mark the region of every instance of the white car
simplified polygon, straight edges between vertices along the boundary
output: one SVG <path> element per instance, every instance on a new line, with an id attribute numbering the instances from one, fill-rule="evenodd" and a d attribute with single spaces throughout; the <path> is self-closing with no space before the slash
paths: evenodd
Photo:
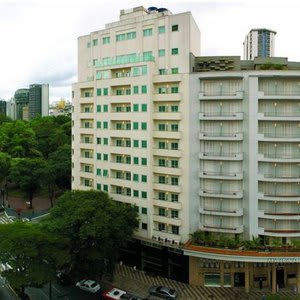
<path id="1" fill-rule="evenodd" d="M 91 292 L 92 293 L 96 293 L 101 288 L 99 284 L 95 281 L 91 280 L 85 280 L 85 279 L 76 283 L 76 287 L 77 287 L 85 291 Z"/>

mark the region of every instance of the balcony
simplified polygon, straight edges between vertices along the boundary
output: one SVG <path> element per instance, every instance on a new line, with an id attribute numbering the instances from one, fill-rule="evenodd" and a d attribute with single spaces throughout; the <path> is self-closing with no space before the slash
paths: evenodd
<path id="1" fill-rule="evenodd" d="M 80 97 L 79 99 L 80 103 L 94 103 L 94 96 L 92 95 L 93 96 L 85 97 Z"/>
<path id="2" fill-rule="evenodd" d="M 259 181 L 268 182 L 300 182 L 300 174 L 297 176 L 293 176 L 289 174 L 284 175 L 283 173 L 282 175 L 276 174 L 258 174 L 258 179 Z"/>
<path id="3" fill-rule="evenodd" d="M 275 237 L 300 237 L 300 230 L 296 229 L 289 230 L 275 229 L 267 229 L 260 227 L 259 226 L 258 234 L 261 235 Z"/>
<path id="4" fill-rule="evenodd" d="M 79 117 L 81 120 L 84 119 L 90 119 L 94 118 L 94 113 L 92 112 L 80 112 Z"/>
<path id="5" fill-rule="evenodd" d="M 241 191 L 228 191 L 216 190 L 200 189 L 199 192 L 199 196 L 206 197 L 220 198 L 235 199 L 239 199 L 243 198 L 243 192 Z"/>
<path id="6" fill-rule="evenodd" d="M 285 213 L 275 212 L 268 212 L 261 210 L 259 210 L 259 218 L 269 219 L 276 220 L 299 220 L 300 218 L 300 211 L 298 212 Z M 280 210 L 279 208 L 278 210 Z M 298 208 L 297 209 L 298 211 Z"/>
<path id="7" fill-rule="evenodd" d="M 243 113 L 241 112 L 200 112 L 199 115 L 199 120 L 238 120 L 243 120 Z"/>
<path id="8" fill-rule="evenodd" d="M 269 154 L 258 154 L 258 159 L 259 161 L 270 162 L 282 162 L 287 163 L 289 162 L 300 163 L 300 153 L 298 154 L 289 154 L 279 153 L 273 154 L 267 153 Z"/>
<path id="9" fill-rule="evenodd" d="M 287 134 L 279 133 L 259 133 L 258 136 L 258 140 L 261 141 L 268 141 L 273 142 L 271 141 L 278 142 L 300 142 L 300 134 L 295 134 L 285 133 Z"/>
<path id="10" fill-rule="evenodd" d="M 220 151 L 216 152 L 200 152 L 199 155 L 199 159 L 206 160 L 215 160 L 232 161 L 239 161 L 243 160 L 243 153 L 235 153 L 229 152 Z"/>
<path id="11" fill-rule="evenodd" d="M 182 119 L 182 113 L 178 112 L 154 112 L 152 117 L 154 121 L 155 120 L 165 120 L 172 121 L 170 120 L 178 121 Z"/>
<path id="12" fill-rule="evenodd" d="M 181 219 L 175 218 L 173 218 L 166 216 L 157 215 L 153 214 L 153 221 L 156 222 L 163 223 L 171 225 L 180 226 L 182 225 L 182 223 Z"/>
<path id="13" fill-rule="evenodd" d="M 199 173 L 199 177 L 202 178 L 218 179 L 223 180 L 242 180 L 243 178 L 243 173 L 241 172 L 220 172 L 204 171 L 200 171 Z"/>
<path id="14" fill-rule="evenodd" d="M 258 193 L 258 199 L 268 201 L 274 201 L 278 202 L 280 201 L 287 202 L 285 201 L 291 202 L 295 201 L 296 202 L 300 201 L 300 195 L 292 192 L 288 193 L 284 193 L 276 192 L 274 189 L 274 192 L 265 193 L 261 192 Z"/>
<path id="15" fill-rule="evenodd" d="M 162 131 L 154 130 L 153 133 L 153 138 L 168 139 L 180 139 L 182 138 L 182 134 L 181 131 Z"/>
<path id="16" fill-rule="evenodd" d="M 171 209 L 180 210 L 182 209 L 182 205 L 181 202 L 173 202 L 169 200 L 166 200 L 154 199 L 153 205 L 155 206 Z"/>
<path id="17" fill-rule="evenodd" d="M 211 225 L 199 223 L 199 229 L 205 231 L 213 232 L 228 233 L 234 233 L 238 234 L 239 233 L 243 233 L 243 225 L 227 226 L 223 225 Z"/>
<path id="18" fill-rule="evenodd" d="M 168 174 L 177 176 L 181 176 L 182 174 L 182 169 L 180 168 L 176 168 L 168 167 L 156 166 L 156 164 L 153 168 L 153 172 L 155 173 L 164 174 Z"/>
<path id="19" fill-rule="evenodd" d="M 162 101 L 164 102 L 169 101 L 181 101 L 182 99 L 182 94 L 180 93 L 171 93 L 159 94 L 157 93 L 152 95 L 153 98 L 152 98 L 154 102 L 157 102 Z"/>
<path id="20" fill-rule="evenodd" d="M 199 209 L 199 213 L 202 214 L 208 215 L 223 216 L 229 216 L 238 217 L 243 216 L 243 208 L 231 209 L 225 209 L 221 208 L 219 209 L 215 208 L 201 207 Z"/>
<path id="21" fill-rule="evenodd" d="M 259 91 L 258 95 L 258 99 L 265 100 L 284 100 L 282 101 L 291 100 L 300 100 L 300 92 L 294 92 L 288 91 L 279 90 L 275 91 L 268 91 L 270 92 Z"/>
<path id="22" fill-rule="evenodd" d="M 243 133 L 232 133 L 214 132 L 200 132 L 199 135 L 199 139 L 202 140 L 208 140 L 225 141 L 242 141 L 243 139 Z"/>
<path id="23" fill-rule="evenodd" d="M 202 90 L 199 94 L 199 100 L 243 100 L 244 94 L 243 96 L 243 91 L 229 92 L 228 93 L 224 91 L 224 92 L 207 93 L 203 91 Z"/>
<path id="24" fill-rule="evenodd" d="M 153 155 L 158 156 L 163 156 L 176 158 L 180 158 L 182 155 L 182 151 L 180 150 L 164 149 L 157 148 L 153 148 Z"/>
<path id="25" fill-rule="evenodd" d="M 165 75 L 154 75 L 152 80 L 153 80 L 154 85 L 156 83 L 171 83 L 178 82 L 182 81 L 183 77 L 183 75 L 181 74 L 167 74 Z"/>
<path id="26" fill-rule="evenodd" d="M 182 187 L 179 185 L 173 185 L 165 183 L 165 184 L 157 182 L 154 182 L 153 185 L 153 189 L 161 191 L 172 192 L 177 193 L 181 193 L 182 191 Z"/>
<path id="27" fill-rule="evenodd" d="M 258 120 L 267 121 L 300 121 L 300 111 L 299 113 L 295 112 L 288 113 L 286 112 L 260 112 L 262 113 L 258 113 Z M 297 108 L 296 108 L 297 110 L 299 109 Z"/>

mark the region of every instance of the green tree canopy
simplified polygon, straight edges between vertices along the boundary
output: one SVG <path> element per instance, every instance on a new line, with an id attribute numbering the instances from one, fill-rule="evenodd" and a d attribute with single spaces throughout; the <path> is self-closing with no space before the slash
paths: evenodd
<path id="1" fill-rule="evenodd" d="M 87 275 L 94 277 L 103 275 L 103 273 L 111 274 L 118 255 L 119 248 L 125 245 L 127 240 L 131 238 L 135 228 L 137 220 L 137 213 L 134 207 L 118 202 L 111 200 L 106 193 L 95 191 L 71 191 L 66 193 L 57 200 L 56 205 L 50 212 L 50 217 L 44 222 L 48 229 L 57 234 L 70 239 L 70 247 L 68 251 L 71 256 L 72 263 L 71 267 L 74 272 L 82 276 Z"/>

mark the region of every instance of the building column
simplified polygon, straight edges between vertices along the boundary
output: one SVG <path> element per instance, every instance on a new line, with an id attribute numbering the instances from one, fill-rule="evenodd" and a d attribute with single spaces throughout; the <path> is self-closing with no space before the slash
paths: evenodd
<path id="1" fill-rule="evenodd" d="M 276 294 L 277 289 L 276 284 L 276 266 L 274 262 L 272 265 L 272 294 Z"/>
<path id="2" fill-rule="evenodd" d="M 249 263 L 249 274 L 250 280 L 249 278 L 250 284 L 250 288 L 253 288 L 254 286 L 254 272 L 253 263 Z"/>
<path id="3" fill-rule="evenodd" d="M 249 293 L 250 289 L 249 271 L 249 264 L 247 261 L 245 264 L 245 289 L 246 293 Z"/>
<path id="4" fill-rule="evenodd" d="M 189 284 L 194 285 L 195 285 L 199 284 L 199 264 L 199 259 L 195 257 L 189 256 Z"/>
<path id="5" fill-rule="evenodd" d="M 297 291 L 299 295 L 300 293 L 300 263 L 298 263 L 297 266 Z"/>
<path id="6" fill-rule="evenodd" d="M 223 287 L 224 287 L 224 262 L 222 261 L 220 261 L 220 286 Z"/>

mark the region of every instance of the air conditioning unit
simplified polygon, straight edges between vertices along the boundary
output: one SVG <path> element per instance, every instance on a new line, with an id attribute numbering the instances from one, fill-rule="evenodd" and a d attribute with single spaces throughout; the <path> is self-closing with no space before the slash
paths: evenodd
<path id="1" fill-rule="evenodd" d="M 152 238 L 154 241 L 158 241 L 159 239 L 159 237 L 154 235 L 153 234 Z"/>
<path id="2" fill-rule="evenodd" d="M 164 238 L 160 237 L 158 237 L 158 241 L 160 242 L 164 242 Z"/>
<path id="3" fill-rule="evenodd" d="M 174 245 L 178 245 L 179 246 L 180 245 L 180 241 L 176 240 L 174 240 L 173 243 Z"/>
<path id="4" fill-rule="evenodd" d="M 171 239 L 166 238 L 165 242 L 169 244 L 173 244 L 173 240 Z"/>

